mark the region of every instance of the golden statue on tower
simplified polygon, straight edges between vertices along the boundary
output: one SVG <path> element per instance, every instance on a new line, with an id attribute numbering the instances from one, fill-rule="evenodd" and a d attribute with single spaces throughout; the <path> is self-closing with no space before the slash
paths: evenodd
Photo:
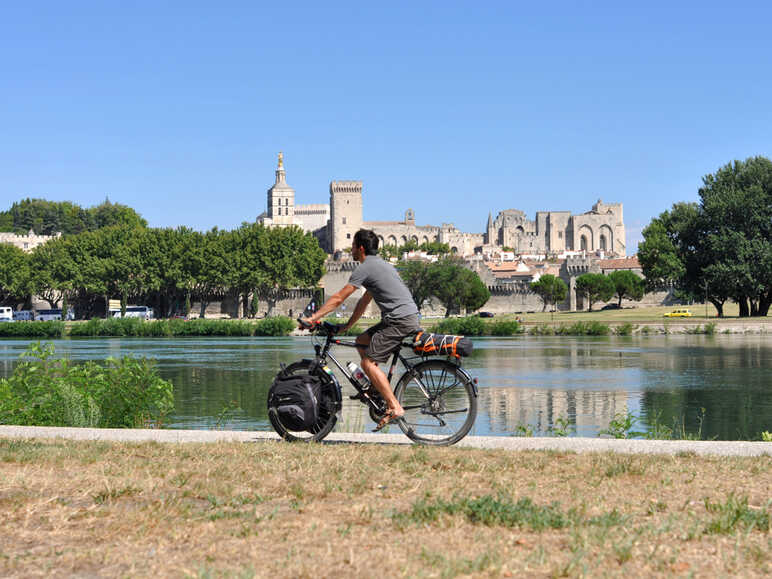
<path id="1" fill-rule="evenodd" d="M 278 167 L 279 169 L 283 169 L 283 153 L 280 151 L 278 154 Z"/>

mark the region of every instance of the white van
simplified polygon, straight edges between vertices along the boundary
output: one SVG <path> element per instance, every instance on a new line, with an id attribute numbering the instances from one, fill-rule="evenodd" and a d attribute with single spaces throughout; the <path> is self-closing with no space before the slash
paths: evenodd
<path id="1" fill-rule="evenodd" d="M 9 307 L 0 307 L 0 322 L 14 322 L 13 312 L 13 308 Z"/>
<path id="2" fill-rule="evenodd" d="M 14 321 L 30 321 L 34 320 L 34 312 L 31 310 L 19 310 L 13 312 L 13 317 Z"/>
<path id="3" fill-rule="evenodd" d="M 34 318 L 37 321 L 51 321 L 62 320 L 62 309 L 43 309 L 35 311 Z M 67 320 L 74 320 L 74 312 L 72 309 L 68 309 L 67 314 Z"/>
<path id="4" fill-rule="evenodd" d="M 124 318 L 125 317 L 129 318 L 130 317 L 140 318 L 144 320 L 149 320 L 154 319 L 154 313 L 153 308 L 146 306 L 127 306 Z M 121 311 L 117 310 L 111 309 L 112 317 L 121 318 Z"/>

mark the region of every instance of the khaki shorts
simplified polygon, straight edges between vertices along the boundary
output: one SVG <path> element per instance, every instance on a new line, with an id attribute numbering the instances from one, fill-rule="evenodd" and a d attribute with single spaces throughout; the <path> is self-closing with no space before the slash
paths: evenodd
<path id="1" fill-rule="evenodd" d="M 406 337 L 416 333 L 421 330 L 418 321 L 418 315 L 413 315 L 402 318 L 390 320 L 384 320 L 366 330 L 365 334 L 371 336 L 371 341 L 364 354 L 368 358 L 377 363 L 382 363 L 387 361 L 390 354 L 395 351 Z"/>

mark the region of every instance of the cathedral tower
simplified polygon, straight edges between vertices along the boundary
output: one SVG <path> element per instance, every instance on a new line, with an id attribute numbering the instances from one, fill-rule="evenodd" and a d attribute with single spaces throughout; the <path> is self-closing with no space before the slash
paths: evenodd
<path id="1" fill-rule="evenodd" d="M 286 182 L 286 174 L 283 163 L 283 153 L 279 151 L 278 158 L 278 166 L 275 173 L 276 177 L 275 183 L 267 192 L 267 209 L 266 216 L 270 221 L 266 220 L 266 224 L 275 225 L 290 225 L 294 224 L 295 201 L 295 191 Z"/>

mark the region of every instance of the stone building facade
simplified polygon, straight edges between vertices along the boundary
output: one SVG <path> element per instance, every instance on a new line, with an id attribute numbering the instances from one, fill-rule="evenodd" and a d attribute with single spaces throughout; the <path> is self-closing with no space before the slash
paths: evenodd
<path id="1" fill-rule="evenodd" d="M 49 240 L 61 236 L 61 232 L 53 236 L 37 235 L 31 230 L 25 235 L 20 235 L 13 233 L 0 232 L 0 243 L 8 243 L 17 247 L 26 252 L 31 252 L 34 248 L 47 242 Z"/>
<path id="2" fill-rule="evenodd" d="M 331 254 L 349 249 L 354 232 L 363 227 L 374 231 L 383 245 L 401 245 L 409 241 L 420 243 L 435 241 L 448 244 L 452 252 L 462 256 L 469 256 L 504 247 L 512 248 L 518 254 L 558 255 L 567 252 L 602 253 L 613 256 L 626 256 L 626 243 L 622 203 L 607 204 L 599 200 L 585 213 L 574 215 L 566 211 L 538 211 L 535 220 L 530 220 L 521 210 L 509 209 L 499 212 L 495 219 L 489 214 L 485 233 L 471 233 L 459 231 L 451 222 L 440 225 L 417 225 L 414 209 L 407 209 L 403 221 L 363 221 L 363 181 L 332 181 L 329 186 L 329 204 L 295 205 L 295 191 L 287 183 L 282 154 L 280 152 L 275 181 L 267 194 L 267 210 L 258 217 L 258 221 L 268 226 L 298 225 L 305 231 L 313 232 L 324 249 Z"/>

